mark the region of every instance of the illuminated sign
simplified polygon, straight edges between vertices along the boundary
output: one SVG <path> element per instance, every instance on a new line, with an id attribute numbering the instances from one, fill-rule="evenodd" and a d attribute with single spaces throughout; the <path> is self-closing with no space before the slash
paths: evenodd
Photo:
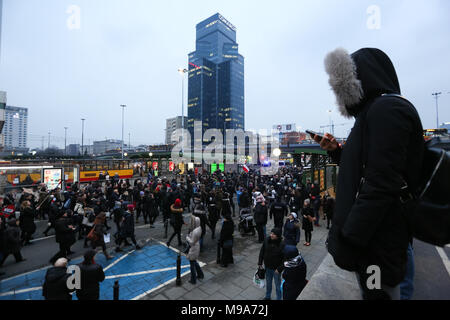
<path id="1" fill-rule="evenodd" d="M 44 169 L 43 172 L 44 184 L 47 186 L 48 190 L 53 190 L 61 186 L 62 179 L 63 175 L 63 169 L 59 168 L 57 169 Z"/>

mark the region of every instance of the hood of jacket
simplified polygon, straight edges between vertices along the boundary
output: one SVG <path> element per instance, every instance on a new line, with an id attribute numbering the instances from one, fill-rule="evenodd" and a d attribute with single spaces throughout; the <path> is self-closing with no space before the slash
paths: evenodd
<path id="1" fill-rule="evenodd" d="M 201 226 L 201 222 L 200 218 L 195 216 L 191 216 L 190 225 L 190 230 L 192 231 Z"/>
<path id="2" fill-rule="evenodd" d="M 291 259 L 284 262 L 285 269 L 286 268 L 295 268 L 299 267 L 302 263 L 303 262 L 303 258 L 299 253 L 299 255 Z"/>
<path id="3" fill-rule="evenodd" d="M 344 117 L 349 118 L 356 117 L 366 103 L 384 94 L 401 94 L 400 87 L 396 71 L 391 60 L 383 51 L 373 48 L 365 48 L 357 51 L 350 55 L 344 48 L 338 48 L 327 55 L 325 59 L 325 67 L 326 71 L 329 76 L 329 83 L 336 96 L 338 108 L 340 112 Z"/>
<path id="4" fill-rule="evenodd" d="M 54 283 L 59 281 L 66 276 L 67 276 L 67 268 L 65 267 L 54 267 L 50 269 L 49 269 L 46 276 L 46 279 L 48 283 Z"/>

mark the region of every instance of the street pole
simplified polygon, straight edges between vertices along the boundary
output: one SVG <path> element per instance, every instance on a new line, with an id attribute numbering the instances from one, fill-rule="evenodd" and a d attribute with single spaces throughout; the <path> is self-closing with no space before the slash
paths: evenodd
<path id="1" fill-rule="evenodd" d="M 126 105 L 121 105 L 122 109 L 122 149 L 121 147 L 122 155 L 122 161 L 124 158 L 124 111 L 126 107 Z"/>
<path id="2" fill-rule="evenodd" d="M 439 127 L 439 118 L 438 101 L 439 97 L 442 93 L 443 92 L 440 92 L 436 93 L 431 94 L 435 97 L 436 101 L 436 110 L 437 120 L 437 124 L 436 129 L 440 128 Z"/>
<path id="3" fill-rule="evenodd" d="M 51 133 L 49 131 L 48 136 L 48 149 L 50 149 L 50 137 Z"/>
<path id="4" fill-rule="evenodd" d="M 83 158 L 84 154 L 84 149 L 83 151 L 84 147 L 84 123 L 86 119 L 81 119 L 82 121 L 82 142 L 81 155 Z"/>
<path id="5" fill-rule="evenodd" d="M 68 127 L 64 127 L 65 131 L 65 156 L 67 156 L 67 131 Z"/>

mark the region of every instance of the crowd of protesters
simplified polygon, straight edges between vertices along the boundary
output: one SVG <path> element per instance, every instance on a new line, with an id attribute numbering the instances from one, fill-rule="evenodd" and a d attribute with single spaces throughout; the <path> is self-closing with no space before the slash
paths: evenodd
<path id="1" fill-rule="evenodd" d="M 265 176 L 253 171 L 246 173 L 224 173 L 219 171 L 214 174 L 203 173 L 199 175 L 189 174 L 171 179 L 149 176 L 146 182 L 140 180 L 121 180 L 116 176 L 109 180 L 98 181 L 82 185 L 72 184 L 65 190 L 47 190 L 44 185 L 39 186 L 38 194 L 23 193 L 17 202 L 11 194 L 5 197 L 5 204 L 14 203 L 20 210 L 19 220 L 1 218 L 1 264 L 12 253 L 18 262 L 25 260 L 20 253 L 21 247 L 33 244 L 32 238 L 36 231 L 35 219 L 48 220 L 48 226 L 42 235 L 46 237 L 53 231 L 60 250 L 49 259 L 58 274 L 58 270 L 66 266 L 72 254 L 71 247 L 78 241 L 83 241 L 85 249 L 90 249 L 88 261 L 93 259 L 91 251 L 101 247 L 107 260 L 113 258 L 107 251 L 104 237 L 112 227 L 108 223 L 114 222 L 118 230 L 112 235 L 116 245 L 115 252 L 122 252 L 122 244 L 129 245 L 129 238 L 136 249 L 140 249 L 135 236 L 135 223 L 142 221 L 151 229 L 155 229 L 155 223 L 160 215 L 168 247 L 176 236 L 179 247 L 186 246 L 185 253 L 191 264 L 191 284 L 204 277 L 197 260 L 203 249 L 204 239 L 208 232 L 214 241 L 217 236 L 218 252 L 218 263 L 225 268 L 234 263 L 233 255 L 234 233 L 237 227 L 233 219 L 246 210 L 252 213 L 258 241 L 262 246 L 259 264 L 265 263 L 268 277 L 267 295 L 269 299 L 269 280 L 274 279 L 277 287 L 277 298 L 281 298 L 279 285 L 281 273 L 275 270 L 283 270 L 284 263 L 291 260 L 290 266 L 300 261 L 299 254 L 292 256 L 295 251 L 290 247 L 296 247 L 300 242 L 302 228 L 305 235 L 304 246 L 310 246 L 313 225 L 320 226 L 319 207 L 323 205 L 324 219 L 328 219 L 328 228 L 333 212 L 333 198 L 328 195 L 322 199 L 316 185 L 308 181 L 304 185 L 302 173 L 296 168 L 282 168 L 275 176 Z M 275 238 L 291 249 L 274 263 L 269 256 Z M 269 236 L 266 229 L 269 219 L 273 219 L 275 228 Z M 181 239 L 181 231 L 184 225 L 189 229 L 187 239 Z M 191 213 L 191 220 L 187 224 L 183 216 L 185 212 Z M 289 289 L 288 276 L 284 287 Z M 215 233 L 219 222 L 220 232 Z M 169 226 L 174 233 L 169 234 Z"/>

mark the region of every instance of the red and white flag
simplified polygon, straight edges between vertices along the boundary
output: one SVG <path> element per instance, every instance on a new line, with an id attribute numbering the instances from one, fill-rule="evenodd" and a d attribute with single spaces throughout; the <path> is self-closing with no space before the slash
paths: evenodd
<path id="1" fill-rule="evenodd" d="M 245 165 L 243 165 L 243 170 L 247 173 L 250 171 L 248 167 Z"/>

